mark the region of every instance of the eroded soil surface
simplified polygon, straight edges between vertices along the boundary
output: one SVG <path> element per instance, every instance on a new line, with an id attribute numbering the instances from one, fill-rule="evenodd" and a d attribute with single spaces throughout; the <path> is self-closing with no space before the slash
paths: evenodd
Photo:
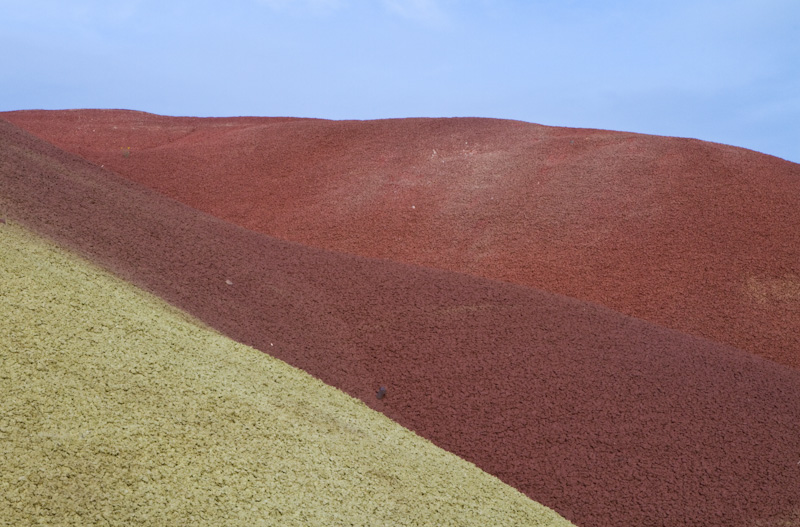
<path id="1" fill-rule="evenodd" d="M 0 121 L 0 175 L 8 217 L 84 255 L 194 315 L 233 338 L 267 352 L 343 390 L 442 447 L 470 461 L 579 525 L 768 525 L 797 520 L 800 440 L 800 372 L 721 342 L 699 338 L 614 311 L 603 306 L 524 285 L 322 250 L 278 239 L 199 212 L 106 169 L 46 143 L 12 125 Z M 744 283 L 754 306 L 782 302 L 792 306 L 792 264 L 779 263 L 781 282 L 761 276 Z M 779 262 L 797 248 L 791 245 L 759 255 L 757 266 Z M 679 311 L 663 291 L 645 303 L 673 305 L 666 313 Z M 217 173 L 217 189 L 233 184 L 232 175 Z M 381 218 L 374 218 L 363 230 L 380 232 Z M 199 195 L 209 195 L 207 187 L 184 184 Z M 380 386 L 387 387 L 384 399 L 375 397 Z M 754 245 L 772 243 L 753 237 Z M 256 151 L 267 143 L 254 141 Z"/>
<path id="2" fill-rule="evenodd" d="M 594 130 L 559 128 L 492 119 L 413 119 L 370 121 L 335 121 L 277 118 L 233 118 L 211 119 L 165 117 L 137 112 L 84 110 L 59 112 L 11 112 L 1 116 L 53 143 L 186 204 L 249 229 L 307 245 L 455 271 L 531 286 L 589 301 L 690 334 L 715 339 L 800 370 L 800 165 L 739 148 L 693 140 Z"/>

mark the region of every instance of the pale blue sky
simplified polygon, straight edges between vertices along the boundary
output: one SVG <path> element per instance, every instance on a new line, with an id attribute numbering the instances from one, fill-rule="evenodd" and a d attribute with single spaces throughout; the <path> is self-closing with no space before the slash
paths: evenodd
<path id="1" fill-rule="evenodd" d="M 0 0 L 0 109 L 125 108 L 170 115 L 218 116 L 249 115 L 360 119 L 423 116 L 472 116 L 507 118 L 550 125 L 609 129 L 696 138 L 741 146 L 800 162 L 800 1 L 796 0 L 288 0 L 173 1 L 129 0 Z"/>

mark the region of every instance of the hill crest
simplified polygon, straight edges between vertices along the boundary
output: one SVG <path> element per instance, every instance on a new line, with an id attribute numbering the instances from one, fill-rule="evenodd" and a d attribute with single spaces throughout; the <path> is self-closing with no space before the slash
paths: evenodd
<path id="1" fill-rule="evenodd" d="M 735 525 L 760 522 L 798 509 L 796 452 L 800 449 L 800 372 L 708 340 L 699 339 L 616 313 L 601 306 L 513 284 L 304 247 L 241 228 L 199 212 L 43 142 L 13 126 L 0 121 L 0 172 L 10 217 L 82 253 L 193 314 L 224 333 L 282 359 L 355 396 L 438 445 L 465 458 L 578 524 L 628 525 L 664 522 L 666 510 L 673 525 Z M 387 386 L 386 399 L 375 399 L 376 388 Z"/>
<path id="2" fill-rule="evenodd" d="M 794 368 L 800 368 L 800 219 L 800 165 L 743 149 L 693 140 L 584 129 L 554 128 L 520 122 L 476 118 L 352 121 L 270 118 L 188 118 L 110 111 L 18 112 L 1 115 L 49 141 L 190 206 L 249 229 L 305 245 L 454 271 L 535 287 L 602 304 L 629 315 L 745 349 Z"/>

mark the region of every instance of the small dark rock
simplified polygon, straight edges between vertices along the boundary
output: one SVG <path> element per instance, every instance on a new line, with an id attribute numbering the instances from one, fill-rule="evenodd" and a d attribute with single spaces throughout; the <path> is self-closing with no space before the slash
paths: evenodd
<path id="1" fill-rule="evenodd" d="M 382 386 L 381 386 L 379 390 L 377 391 L 376 395 L 379 400 L 384 398 L 386 394 L 386 388 Z"/>

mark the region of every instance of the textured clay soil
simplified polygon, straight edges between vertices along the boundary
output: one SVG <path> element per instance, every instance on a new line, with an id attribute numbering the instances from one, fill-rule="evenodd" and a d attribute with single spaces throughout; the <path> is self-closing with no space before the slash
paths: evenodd
<path id="1" fill-rule="evenodd" d="M 341 389 L 444 448 L 463 457 L 581 526 L 685 525 L 796 525 L 800 518 L 800 372 L 733 347 L 632 318 L 597 304 L 510 283 L 305 247 L 242 228 L 192 209 L 0 121 L 0 177 L 8 216 L 111 269 L 120 276 L 155 293 L 235 339 L 265 351 Z M 754 285 L 767 309 L 796 301 L 782 289 L 758 289 L 766 278 Z M 796 248 L 773 247 L 775 254 L 759 254 L 760 261 L 779 261 Z M 217 175 L 216 189 L 235 186 L 232 174 Z M 208 199 L 208 188 L 186 185 Z M 363 225 L 377 232 L 381 217 Z M 253 138 L 253 151 L 271 148 Z M 661 292 L 644 303 L 668 300 Z M 379 400 L 374 393 L 383 385 L 387 396 Z M 327 183 L 309 180 L 309 189 Z M 791 275 L 795 267 L 778 267 Z M 451 126 L 425 121 L 424 126 Z M 688 312 L 704 314 L 688 304 Z"/>
<path id="2" fill-rule="evenodd" d="M 566 520 L 466 461 L 439 448 L 349 396 L 298 369 L 219 334 L 166 303 L 31 234 L 12 221 L 0 225 L 0 390 L 0 525 L 157 527 L 194 525 L 220 527 L 331 527 L 346 526 L 573 527 Z"/>
<path id="3" fill-rule="evenodd" d="M 555 128 L 519 122 L 482 119 L 411 119 L 358 122 L 275 118 L 207 119 L 164 117 L 136 112 L 82 110 L 59 112 L 13 112 L 1 116 L 44 139 L 195 208 L 256 231 L 313 246 L 500 279 L 599 303 L 618 311 L 688 333 L 734 346 L 800 370 L 800 165 L 747 150 L 698 141 L 595 130 Z"/>

